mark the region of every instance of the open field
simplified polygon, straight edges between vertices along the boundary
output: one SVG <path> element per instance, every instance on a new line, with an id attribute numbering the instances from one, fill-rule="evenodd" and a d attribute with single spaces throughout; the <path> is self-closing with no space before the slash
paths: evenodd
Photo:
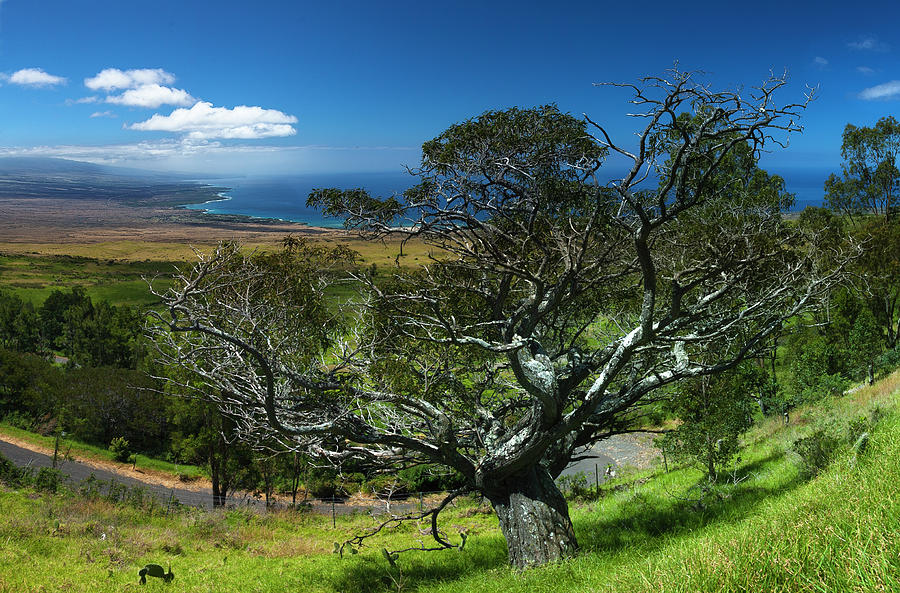
<path id="1" fill-rule="evenodd" d="M 320 229 L 298 224 L 224 216 L 208 216 L 195 211 L 172 208 L 136 206 L 108 201 L 31 199 L 26 201 L 0 199 L 0 288 L 6 288 L 28 301 L 40 304 L 52 290 L 82 286 L 90 297 L 118 304 L 145 305 L 155 302 L 142 278 L 158 276 L 161 288 L 176 266 L 195 260 L 195 250 L 208 251 L 221 241 L 239 241 L 251 249 L 276 249 L 284 237 L 290 234 L 332 244 L 345 244 L 360 253 L 363 265 L 376 264 L 382 271 L 397 265 L 412 266 L 427 262 L 428 248 L 419 242 L 412 242 L 401 249 L 399 241 L 366 241 L 354 234 L 338 229 Z"/>

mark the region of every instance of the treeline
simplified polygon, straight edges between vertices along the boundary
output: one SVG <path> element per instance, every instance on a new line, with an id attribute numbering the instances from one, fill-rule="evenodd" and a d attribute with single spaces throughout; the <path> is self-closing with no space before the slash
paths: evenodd
<path id="1" fill-rule="evenodd" d="M 364 468 L 347 466 L 340 473 L 332 468 L 312 467 L 306 457 L 273 448 L 271 452 L 259 453 L 229 438 L 230 420 L 209 404 L 167 393 L 161 377 L 167 369 L 155 368 L 143 331 L 144 314 L 136 308 L 94 301 L 79 287 L 67 291 L 55 290 L 39 307 L 8 293 L 0 292 L 0 420 L 17 427 L 45 434 L 62 434 L 71 439 L 112 450 L 122 462 L 137 452 L 181 464 L 203 466 L 213 482 L 214 499 L 221 504 L 236 489 L 256 491 L 268 497 L 275 492 L 288 492 L 295 501 L 300 496 L 328 497 L 363 490 L 378 493 L 439 490 L 455 485 L 455 478 L 430 468 L 415 468 L 387 477 L 366 472 Z"/>
<path id="2" fill-rule="evenodd" d="M 692 460 L 713 479 L 737 453 L 740 435 L 751 426 L 755 415 L 788 415 L 795 406 L 842 394 L 855 381 L 873 382 L 877 375 L 900 367 L 898 343 L 898 314 L 900 310 L 900 223 L 888 192 L 880 208 L 858 197 L 857 201 L 828 199 L 830 208 L 807 207 L 794 223 L 803 226 L 814 240 L 830 247 L 833 254 L 854 253 L 843 272 L 848 280 L 828 294 L 820 307 L 808 316 L 792 319 L 776 334 L 758 357 L 720 375 L 686 381 L 676 386 L 656 410 L 657 422 L 667 415 L 678 419 L 682 423 L 658 442 L 672 456 Z M 854 187 L 861 193 L 877 193 L 860 182 L 855 185 L 847 183 L 843 189 Z M 842 259 L 835 256 L 835 261 L 822 260 L 818 264 L 826 269 Z M 825 184 L 834 193 L 834 178 Z"/>

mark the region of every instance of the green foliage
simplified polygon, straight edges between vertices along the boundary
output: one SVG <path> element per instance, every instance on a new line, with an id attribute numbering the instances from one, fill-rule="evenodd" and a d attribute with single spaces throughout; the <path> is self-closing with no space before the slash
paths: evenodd
<path id="1" fill-rule="evenodd" d="M 41 467 L 38 470 L 34 478 L 34 486 L 36 490 L 53 493 L 58 491 L 63 481 L 62 473 L 57 468 Z"/>
<path id="2" fill-rule="evenodd" d="M 661 447 L 674 457 L 691 460 L 705 470 L 709 480 L 714 482 L 719 471 L 738 452 L 740 435 L 751 426 L 754 400 L 762 391 L 766 377 L 754 364 L 746 363 L 734 370 L 715 376 L 706 376 L 680 382 L 668 404 L 671 411 L 681 422 L 676 429 L 666 434 L 660 441 Z"/>
<path id="3" fill-rule="evenodd" d="M 895 118 L 889 116 L 880 118 L 874 127 L 858 127 L 847 123 L 842 135 L 841 153 L 844 160 L 841 177 L 831 174 L 825 183 L 826 201 L 831 209 L 851 215 L 872 212 L 877 212 L 890 216 L 894 203 L 894 185 L 900 174 L 896 166 L 896 158 L 900 149 L 900 125 Z"/>
<path id="4" fill-rule="evenodd" d="M 109 444 L 109 450 L 112 454 L 114 459 L 119 462 L 128 462 L 132 455 L 130 444 L 124 437 L 114 437 Z"/>
<path id="5" fill-rule="evenodd" d="M 827 467 L 839 452 L 842 441 L 825 428 L 819 428 L 809 435 L 798 439 L 791 445 L 791 449 L 799 456 L 801 474 L 808 479 L 817 475 Z"/>
<path id="6" fill-rule="evenodd" d="M 425 492 L 448 491 L 464 486 L 464 478 L 456 472 L 443 467 L 432 464 L 423 464 L 401 470 L 396 474 L 404 482 L 408 491 L 413 492 Z"/>

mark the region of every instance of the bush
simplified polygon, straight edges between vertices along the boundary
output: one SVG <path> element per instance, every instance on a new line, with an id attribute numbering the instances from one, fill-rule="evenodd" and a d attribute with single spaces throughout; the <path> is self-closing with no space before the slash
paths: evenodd
<path id="1" fill-rule="evenodd" d="M 379 496 L 403 497 L 409 494 L 409 486 L 399 474 L 382 474 L 369 479 L 365 484 L 365 489 Z"/>
<path id="2" fill-rule="evenodd" d="M 20 485 L 22 476 L 22 470 L 17 467 L 7 458 L 0 453 L 0 481 L 10 486 L 16 487 Z"/>
<path id="3" fill-rule="evenodd" d="M 125 463 L 130 461 L 132 454 L 130 447 L 129 441 L 122 437 L 116 437 L 111 440 L 108 450 L 112 453 L 114 460 Z"/>
<path id="4" fill-rule="evenodd" d="M 410 492 L 433 492 L 454 490 L 464 485 L 464 479 L 462 475 L 455 471 L 432 464 L 423 464 L 404 469 L 398 472 L 398 477 L 403 481 Z"/>
<path id="5" fill-rule="evenodd" d="M 334 479 L 329 477 L 310 478 L 306 485 L 306 489 L 309 495 L 314 498 L 326 498 L 342 497 L 345 493 L 338 486 Z"/>
<path id="6" fill-rule="evenodd" d="M 37 490 L 53 493 L 58 491 L 62 483 L 63 477 L 61 473 L 58 469 L 47 467 L 41 467 L 38 471 L 34 479 L 34 485 Z"/>
<path id="7" fill-rule="evenodd" d="M 560 476 L 556 482 L 559 489 L 567 499 L 586 499 L 597 493 L 590 487 L 587 475 L 584 471 L 575 474 Z"/>
<path id="8" fill-rule="evenodd" d="M 24 430 L 33 430 L 35 422 L 33 418 L 21 410 L 12 410 L 3 417 L 3 422 L 11 426 Z"/>
<path id="9" fill-rule="evenodd" d="M 807 478 L 812 478 L 826 468 L 835 456 L 840 446 L 840 440 L 829 431 L 820 427 L 808 436 L 796 440 L 792 445 L 792 450 L 799 455 L 801 466 L 801 474 Z"/>

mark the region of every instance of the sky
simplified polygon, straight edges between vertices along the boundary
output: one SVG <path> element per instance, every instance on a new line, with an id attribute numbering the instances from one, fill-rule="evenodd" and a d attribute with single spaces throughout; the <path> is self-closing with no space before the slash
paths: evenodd
<path id="1" fill-rule="evenodd" d="M 900 114 L 900 2 L 709 2 L 540 2 L 520 1 L 442 2 L 227 0 L 0 0 L 0 156 L 51 156 L 164 171 L 223 174 L 398 171 L 418 163 L 420 145 L 453 124 L 491 110 L 553 103 L 576 115 L 586 114 L 607 126 L 616 140 L 627 146 L 639 124 L 630 117 L 627 91 L 593 84 L 601 82 L 636 82 L 645 75 L 662 75 L 676 63 L 681 70 L 700 70 L 715 89 L 751 88 L 771 74 L 788 73 L 789 83 L 777 96 L 782 103 L 802 101 L 807 86 L 816 87 L 815 98 L 803 115 L 804 133 L 791 136 L 788 148 L 764 156 L 768 168 L 839 168 L 841 133 L 846 124 L 872 125 L 881 117 Z"/>

